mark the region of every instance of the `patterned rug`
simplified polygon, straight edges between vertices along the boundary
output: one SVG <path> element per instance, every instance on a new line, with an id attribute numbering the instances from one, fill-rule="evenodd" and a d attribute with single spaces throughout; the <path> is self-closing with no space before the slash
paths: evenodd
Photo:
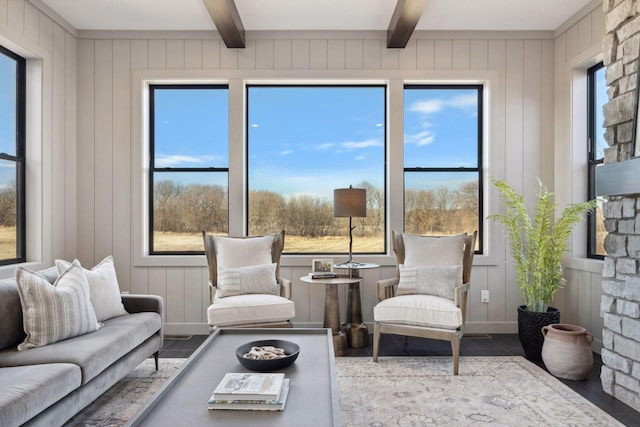
<path id="1" fill-rule="evenodd" d="M 522 357 L 461 357 L 458 376 L 452 376 L 451 357 L 381 357 L 377 364 L 369 358 L 336 358 L 338 383 L 342 421 L 344 426 L 572 426 L 619 426 L 623 425 L 588 401 L 541 368 Z"/>
<path id="2" fill-rule="evenodd" d="M 344 427 L 361 426 L 377 427 L 392 426 L 623 426 L 619 422 L 598 408 L 542 369 L 521 357 L 461 357 L 459 376 L 451 376 L 451 357 L 381 357 L 378 363 L 372 362 L 371 358 L 336 358 L 336 365 L 342 423 Z M 161 359 L 161 371 L 155 372 L 153 361 L 149 358 L 101 397 L 65 425 L 72 426 L 114 427 L 123 425 L 136 411 L 183 363 L 185 359 Z"/>

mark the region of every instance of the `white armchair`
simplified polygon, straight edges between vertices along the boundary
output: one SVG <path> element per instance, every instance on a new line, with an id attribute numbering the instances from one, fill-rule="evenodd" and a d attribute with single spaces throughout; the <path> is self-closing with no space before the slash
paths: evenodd
<path id="1" fill-rule="evenodd" d="M 206 311 L 211 333 L 216 327 L 292 327 L 291 320 L 295 315 L 295 307 L 291 297 L 291 282 L 279 276 L 280 259 L 284 246 L 284 231 L 271 235 L 256 237 L 224 237 L 210 235 L 203 231 L 203 238 L 209 273 L 209 289 L 210 305 Z"/>
<path id="2" fill-rule="evenodd" d="M 377 295 L 380 302 L 374 308 L 374 327 L 373 360 L 378 361 L 380 335 L 386 333 L 451 341 L 454 375 L 458 375 L 459 349 L 463 331 L 471 271 L 477 232 L 470 235 L 465 234 L 445 237 L 428 237 L 397 233 L 392 233 L 394 251 L 397 259 L 397 277 L 378 281 L 377 286 Z"/>

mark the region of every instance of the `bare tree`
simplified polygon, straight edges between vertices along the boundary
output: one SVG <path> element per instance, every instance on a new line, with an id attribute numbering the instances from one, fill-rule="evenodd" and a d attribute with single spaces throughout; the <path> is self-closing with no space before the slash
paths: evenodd
<path id="1" fill-rule="evenodd" d="M 284 197 L 277 193 L 265 190 L 251 191 L 249 195 L 249 232 L 254 235 L 274 233 L 285 228 L 286 222 L 285 210 L 286 212 L 286 203 Z"/>
<path id="2" fill-rule="evenodd" d="M 17 199 L 16 194 L 16 181 L 12 181 L 0 191 L 0 226 L 12 227 L 16 225 L 16 203 Z"/>

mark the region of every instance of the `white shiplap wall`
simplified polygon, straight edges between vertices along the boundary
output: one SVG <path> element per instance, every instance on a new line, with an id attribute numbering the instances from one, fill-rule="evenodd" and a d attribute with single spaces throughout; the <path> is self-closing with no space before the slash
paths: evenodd
<path id="1" fill-rule="evenodd" d="M 76 198 L 77 179 L 76 170 L 76 112 L 77 32 L 56 23 L 32 4 L 23 0 L 0 0 L 0 44 L 27 59 L 27 213 L 27 249 L 30 268 L 50 266 L 55 258 L 69 258 L 77 255 Z M 14 265 L 0 268 L 0 277 L 13 277 Z"/>
<path id="2" fill-rule="evenodd" d="M 554 151 L 554 186 L 558 201 L 562 205 L 574 201 L 586 200 L 587 194 L 587 173 L 586 152 L 587 136 L 586 113 L 586 70 L 602 60 L 601 47 L 605 31 L 605 18 L 601 2 L 596 2 L 596 6 L 588 13 L 568 24 L 556 34 L 555 45 L 555 69 L 554 73 L 555 87 L 555 117 L 554 146 L 547 149 Z M 586 251 L 586 221 L 577 227 L 571 242 L 573 256 L 567 256 L 565 263 L 565 277 L 567 281 L 565 288 L 560 290 L 555 300 L 555 304 L 562 312 L 561 322 L 580 325 L 592 333 L 594 337 L 593 349 L 598 352 L 602 347 L 602 333 L 603 321 L 600 315 L 601 283 L 602 261 L 584 258 Z"/>
<path id="3" fill-rule="evenodd" d="M 174 333 L 205 331 L 206 277 L 204 257 L 194 265 L 173 260 L 147 262 L 138 252 L 136 233 L 142 233 L 136 215 L 141 215 L 139 199 L 141 132 L 138 121 L 141 99 L 136 93 L 143 79 L 209 78 L 214 79 L 376 79 L 390 82 L 390 103 L 397 102 L 402 90 L 402 82 L 459 80 L 488 82 L 489 115 L 485 178 L 505 177 L 520 189 L 533 188 L 535 176 L 549 175 L 551 169 L 543 167 L 543 146 L 553 138 L 553 75 L 554 41 L 551 33 L 416 33 L 406 49 L 386 49 L 384 33 L 249 33 L 246 50 L 230 50 L 210 34 L 196 33 L 173 34 L 81 32 L 79 41 L 78 154 L 80 159 L 78 199 L 79 255 L 82 263 L 91 264 L 112 253 L 115 257 L 122 289 L 134 292 L 158 294 L 165 299 L 168 330 Z M 511 332 L 515 330 L 515 307 L 521 299 L 505 263 L 504 240 L 498 227 L 490 225 L 487 232 L 490 248 L 485 256 L 478 256 L 474 267 L 468 330 L 472 332 Z M 293 280 L 298 325 L 320 325 L 323 317 L 324 289 L 303 284 L 298 278 L 309 271 L 310 258 L 284 257 L 283 275 Z M 390 164 L 401 165 L 390 170 L 390 194 L 389 211 L 392 228 L 401 224 L 401 197 L 394 196 L 402 183 L 401 159 L 392 153 L 402 153 L 398 145 L 403 132 L 391 118 L 390 127 Z M 363 309 L 365 321 L 372 321 L 372 308 L 375 303 L 375 279 L 393 276 L 395 263 L 392 257 L 371 258 L 384 267 L 364 272 L 366 283 L 363 287 Z M 480 289 L 491 290 L 491 304 L 479 304 Z M 496 208 L 495 195 L 488 187 L 487 202 L 490 210 Z"/>
<path id="4" fill-rule="evenodd" d="M 168 333 L 205 332 L 207 298 L 205 258 L 183 262 L 173 260 L 146 262 L 139 252 L 141 213 L 139 208 L 140 154 L 140 105 L 135 94 L 140 77 L 202 77 L 231 79 L 232 85 L 241 79 L 308 78 L 325 79 L 381 79 L 389 82 L 391 106 L 401 106 L 402 82 L 448 79 L 488 81 L 488 123 L 485 179 L 505 178 L 524 193 L 535 186 L 535 175 L 561 189 L 573 186 L 563 173 L 572 163 L 568 142 L 571 99 L 565 76 L 581 56 L 588 55 L 598 43 L 605 22 L 596 8 L 569 23 L 558 33 L 417 32 L 405 49 L 385 49 L 384 33 L 249 33 L 246 50 L 227 49 L 212 33 L 182 33 L 76 32 L 54 22 L 25 0 L 0 0 L 0 37 L 28 47 L 36 45 L 45 67 L 43 103 L 43 199 L 50 207 L 43 215 L 43 260 L 78 257 L 87 267 L 113 253 L 122 290 L 161 295 L 165 300 Z M 489 250 L 474 262 L 468 332 L 515 332 L 516 307 L 520 302 L 501 230 L 491 223 L 486 230 Z M 320 325 L 323 315 L 324 289 L 304 286 L 297 278 L 308 272 L 309 258 L 284 257 L 283 276 L 293 279 L 298 325 Z M 389 229 L 401 226 L 401 159 L 397 142 L 402 136 L 401 121 L 390 117 Z M 394 275 L 393 257 L 369 258 L 383 267 L 364 272 L 363 307 L 365 321 L 372 321 L 376 279 Z M 572 314 L 585 298 L 572 299 L 564 292 L 562 306 Z M 487 214 L 497 209 L 496 194 L 487 183 Z M 480 289 L 490 289 L 491 304 L 480 304 Z M 341 292 L 343 313 L 345 289 Z"/>

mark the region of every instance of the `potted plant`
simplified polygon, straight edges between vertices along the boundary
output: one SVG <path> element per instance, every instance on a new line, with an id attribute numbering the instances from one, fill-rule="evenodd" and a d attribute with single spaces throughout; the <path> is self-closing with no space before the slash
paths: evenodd
<path id="1" fill-rule="evenodd" d="M 560 322 L 560 312 L 549 305 L 557 292 L 564 285 L 563 271 L 561 261 L 567 246 L 567 241 L 575 225 L 580 222 L 584 214 L 596 207 L 595 200 L 568 205 L 554 221 L 556 207 L 553 194 L 539 180 L 536 192 L 535 215 L 531 218 L 525 205 L 524 197 L 517 192 L 503 180 L 493 181 L 502 196 L 506 213 L 493 215 L 487 217 L 504 225 L 506 234 L 510 242 L 511 255 L 513 256 L 516 275 L 516 282 L 520 289 L 525 303 L 518 308 L 518 324 L 519 338 L 527 357 L 534 360 L 541 360 L 541 351 L 544 338 L 540 330 L 544 326 Z"/>

